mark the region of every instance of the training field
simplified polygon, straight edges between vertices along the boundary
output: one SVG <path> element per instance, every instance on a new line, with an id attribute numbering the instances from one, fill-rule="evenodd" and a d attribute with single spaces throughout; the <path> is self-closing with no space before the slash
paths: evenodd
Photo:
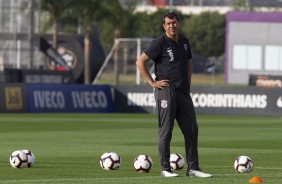
<path id="1" fill-rule="evenodd" d="M 157 128 L 156 115 L 148 114 L 61 114 L 0 114 L 0 183 L 16 183 L 37 184 L 48 183 L 69 184 L 73 183 L 94 184 L 104 184 L 108 183 L 119 184 L 169 184 L 173 183 L 182 184 L 246 184 L 254 176 L 259 176 L 267 183 L 275 184 L 282 183 L 282 119 L 278 117 L 230 116 L 198 115 L 199 133 L 199 145 L 200 167 L 207 172 L 213 174 L 213 178 L 205 179 L 201 178 L 185 177 L 185 168 L 178 172 L 181 177 L 173 178 L 165 178 L 160 176 L 160 167 L 157 149 Z M 36 162 L 33 168 L 15 169 L 10 166 L 9 157 L 14 150 L 30 149 L 36 155 Z M 114 171 L 104 171 L 99 164 L 99 158 L 106 151 L 113 151 L 119 153 L 123 162 L 121 169 Z M 133 168 L 133 159 L 140 154 L 148 154 L 153 159 L 154 164 L 150 173 L 137 173 Z M 234 160 L 241 155 L 248 155 L 254 160 L 254 168 L 252 172 L 247 174 L 237 174 L 233 167 Z M 178 152 L 184 156 L 183 138 L 177 123 L 175 125 L 171 147 L 171 152 Z"/>

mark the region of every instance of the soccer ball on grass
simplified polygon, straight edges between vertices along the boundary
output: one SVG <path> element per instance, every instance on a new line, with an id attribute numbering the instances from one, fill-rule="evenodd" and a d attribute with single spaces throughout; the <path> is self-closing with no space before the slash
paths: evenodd
<path id="1" fill-rule="evenodd" d="M 170 165 L 172 170 L 179 170 L 183 169 L 183 168 L 185 164 L 185 160 L 183 156 L 181 154 L 177 153 L 172 153 L 170 156 Z"/>
<path id="2" fill-rule="evenodd" d="M 23 168 L 27 167 L 28 163 L 27 156 L 23 151 L 19 150 L 15 151 L 11 154 L 9 159 L 10 163 L 13 168 Z"/>
<path id="3" fill-rule="evenodd" d="M 147 155 L 140 155 L 134 159 L 134 167 L 136 171 L 142 173 L 142 172 L 147 173 L 149 172 L 153 164 L 153 160 Z"/>
<path id="4" fill-rule="evenodd" d="M 252 171 L 254 165 L 252 159 L 250 157 L 246 156 L 240 156 L 235 160 L 234 165 L 235 170 L 239 173 L 248 173 Z"/>
<path id="5" fill-rule="evenodd" d="M 122 162 L 121 158 L 117 153 L 113 152 L 107 152 L 103 154 L 100 159 L 100 165 L 103 169 L 108 170 L 118 170 L 121 166 Z"/>

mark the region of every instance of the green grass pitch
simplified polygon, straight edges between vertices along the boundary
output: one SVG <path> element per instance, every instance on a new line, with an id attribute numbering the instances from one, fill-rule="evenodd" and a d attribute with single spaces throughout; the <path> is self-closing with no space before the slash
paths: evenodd
<path id="1" fill-rule="evenodd" d="M 204 178 L 185 177 L 186 165 L 183 170 L 179 171 L 180 177 L 174 178 L 165 178 L 160 176 L 160 167 L 157 149 L 157 128 L 156 115 L 148 114 L 58 114 L 0 114 L 0 183 L 25 183 L 29 184 L 56 183 L 61 184 L 68 183 L 104 184 L 108 183 L 121 184 L 168 184 L 175 183 L 180 184 L 184 183 L 199 184 L 246 184 L 254 176 L 259 176 L 267 183 L 275 184 L 282 183 L 282 119 L 279 117 L 198 115 L 199 133 L 199 147 L 200 167 L 207 172 L 213 174 L 213 178 L 203 179 Z M 36 162 L 33 168 L 15 169 L 10 166 L 9 157 L 14 150 L 30 149 L 36 155 Z M 99 164 L 99 158 L 106 151 L 115 151 L 121 156 L 123 163 L 121 169 L 114 171 L 104 171 Z M 133 159 L 140 154 L 147 154 L 155 161 L 150 173 L 137 173 L 133 168 Z M 254 160 L 254 168 L 252 172 L 247 174 L 237 174 L 233 167 L 234 160 L 241 155 L 248 155 Z M 185 156 L 184 149 L 183 137 L 176 122 L 174 129 L 170 152 L 177 152 Z"/>

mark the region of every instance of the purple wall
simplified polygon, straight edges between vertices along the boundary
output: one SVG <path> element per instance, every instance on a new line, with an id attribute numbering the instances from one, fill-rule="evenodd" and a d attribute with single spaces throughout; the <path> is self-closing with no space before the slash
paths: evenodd
<path id="1" fill-rule="evenodd" d="M 227 82 L 228 72 L 228 65 L 230 64 L 228 60 L 229 59 L 229 55 L 230 53 L 228 52 L 229 48 L 229 39 L 228 41 L 229 35 L 229 28 L 230 22 L 261 22 L 268 23 L 266 22 L 275 23 L 282 23 L 282 13 L 280 12 L 245 12 L 241 11 L 243 12 L 231 12 L 227 13 L 226 20 L 226 32 L 225 51 L 225 82 Z"/>

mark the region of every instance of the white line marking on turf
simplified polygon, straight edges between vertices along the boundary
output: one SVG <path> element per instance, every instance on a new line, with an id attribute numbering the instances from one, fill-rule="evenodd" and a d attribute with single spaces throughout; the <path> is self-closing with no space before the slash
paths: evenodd
<path id="1" fill-rule="evenodd" d="M 10 117 L 12 118 L 1 118 L 0 121 L 1 122 L 26 121 L 35 121 L 46 122 L 54 121 L 59 123 L 61 121 L 65 121 L 70 122 L 68 121 L 87 122 L 118 122 L 122 120 L 119 119 L 105 119 L 105 117 L 101 118 L 98 117 L 98 118 L 62 118 L 49 118 L 45 117 L 41 118 L 29 118 L 31 117 L 24 118 L 26 117 L 20 118 L 14 118 Z M 123 118 L 122 121 L 124 122 L 131 122 L 136 121 L 136 118 Z M 143 119 L 138 119 L 138 122 L 147 122 L 152 119 L 147 119 L 141 118 Z"/>
<path id="2" fill-rule="evenodd" d="M 270 170 L 282 170 L 282 168 L 275 168 L 261 167 L 254 167 L 257 169 Z"/>
<path id="3" fill-rule="evenodd" d="M 141 178 L 141 177 L 118 177 L 116 178 L 72 178 L 56 179 L 43 179 L 27 180 L 8 180 L 0 181 L 0 183 L 11 183 L 28 182 L 35 182 L 37 183 L 57 181 L 95 181 L 99 180 L 100 181 L 104 179 L 109 180 L 114 180 L 125 179 L 129 178 L 132 179 L 136 179 Z M 145 176 L 147 177 L 142 176 L 142 178 L 143 179 L 150 179 L 160 177 L 162 176 Z"/>
<path id="4" fill-rule="evenodd" d="M 151 179 L 156 178 L 156 179 L 161 177 L 163 176 L 143 176 L 141 177 L 125 177 L 107 178 L 66 178 L 58 179 L 43 179 L 25 180 L 4 180 L 0 181 L 0 183 L 18 183 L 22 182 L 35 183 L 44 183 L 69 181 L 75 181 L 79 182 L 88 181 L 100 181 L 102 184 L 104 179 L 108 181 L 106 181 L 108 184 L 109 180 L 117 180 L 132 179 L 138 179 L 142 178 L 142 180 L 145 179 Z M 222 178 L 222 177 L 227 176 L 238 176 L 238 173 L 233 173 L 235 174 L 213 174 L 213 176 L 218 176 Z M 262 168 L 264 169 L 275 169 L 279 170 L 282 169 L 282 168 Z M 187 176 L 182 176 L 181 174 L 179 178 L 182 178 Z M 261 168 L 263 167 L 259 167 Z"/>

